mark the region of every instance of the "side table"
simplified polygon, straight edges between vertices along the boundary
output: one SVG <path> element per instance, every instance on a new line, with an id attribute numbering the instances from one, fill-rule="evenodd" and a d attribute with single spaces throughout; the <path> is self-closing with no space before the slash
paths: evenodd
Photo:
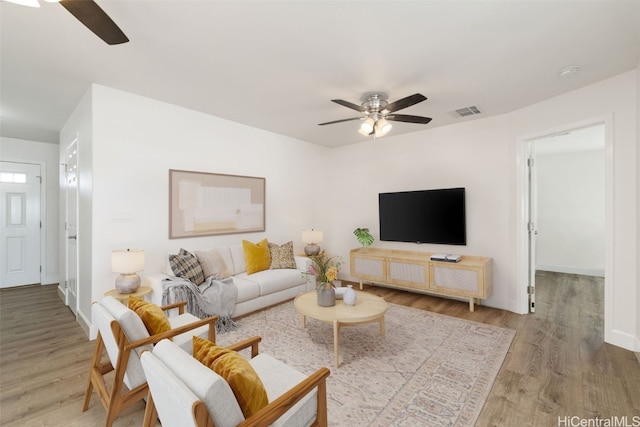
<path id="1" fill-rule="evenodd" d="M 141 286 L 136 292 L 125 294 L 120 293 L 117 289 L 113 289 L 105 293 L 105 296 L 112 296 L 125 305 L 128 305 L 128 299 L 130 296 L 139 297 L 143 297 L 148 294 L 152 291 L 151 287 L 145 286 Z"/>

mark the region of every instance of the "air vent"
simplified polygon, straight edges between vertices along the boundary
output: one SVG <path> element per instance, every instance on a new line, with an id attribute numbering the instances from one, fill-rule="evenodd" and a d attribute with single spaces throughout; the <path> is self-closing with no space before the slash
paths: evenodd
<path id="1" fill-rule="evenodd" d="M 455 113 L 461 117 L 464 117 L 472 115 L 480 114 L 482 112 L 475 106 L 471 106 L 464 108 L 455 110 Z"/>

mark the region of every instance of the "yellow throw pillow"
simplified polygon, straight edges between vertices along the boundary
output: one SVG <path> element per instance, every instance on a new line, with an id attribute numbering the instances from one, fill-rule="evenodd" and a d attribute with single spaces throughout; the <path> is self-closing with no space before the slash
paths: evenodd
<path id="1" fill-rule="evenodd" d="M 230 386 L 246 419 L 250 417 L 268 404 L 268 398 L 264 385 L 251 365 L 243 356 L 236 352 L 220 346 L 203 338 L 193 336 L 193 357 L 225 379 Z"/>
<path id="2" fill-rule="evenodd" d="M 139 297 L 130 296 L 128 299 L 128 307 L 135 312 L 142 320 L 146 328 L 150 335 L 154 335 L 171 330 L 171 325 L 164 311 L 157 305 L 150 303 Z"/>
<path id="3" fill-rule="evenodd" d="M 269 269 L 271 264 L 271 260 L 268 243 L 267 239 L 264 239 L 255 244 L 251 242 L 244 240 L 242 242 L 245 258 L 247 274 L 251 274 L 260 271 Z"/>

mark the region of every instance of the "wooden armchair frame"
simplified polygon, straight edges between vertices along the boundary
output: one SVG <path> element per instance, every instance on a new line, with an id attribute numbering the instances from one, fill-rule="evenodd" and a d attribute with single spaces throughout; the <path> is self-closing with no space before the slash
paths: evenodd
<path id="1" fill-rule="evenodd" d="M 317 387 L 317 418 L 311 426 L 316 427 L 327 427 L 328 423 L 327 416 L 326 379 L 330 374 L 329 368 L 323 367 L 312 374 L 237 426 L 238 427 L 265 427 L 272 424 L 303 398 Z M 193 404 L 192 412 L 197 427 L 216 427 L 203 401 L 198 401 Z M 232 350 L 240 351 L 251 347 L 251 359 L 259 354 L 258 344 L 261 340 L 260 336 L 255 336 L 226 347 Z M 157 413 L 153 398 L 149 390 L 143 425 L 145 427 L 152 427 L 156 425 Z"/>
<path id="2" fill-rule="evenodd" d="M 218 316 L 213 316 L 177 327 L 169 331 L 132 342 L 129 341 L 119 323 L 115 320 L 110 323 L 112 332 L 118 347 L 118 357 L 114 368 L 107 354 L 106 362 L 101 359 L 106 352 L 106 348 L 100 332 L 98 333 L 91 363 L 89 378 L 84 398 L 82 412 L 86 411 L 89 406 L 93 390 L 95 387 L 96 393 L 107 413 L 106 427 L 111 427 L 115 419 L 120 412 L 147 396 L 148 392 L 148 386 L 146 382 L 128 391 L 123 381 L 131 352 L 142 346 L 156 343 L 166 338 L 171 338 L 202 326 L 209 325 L 208 336 L 209 341 L 215 342 L 215 324 Z M 185 301 L 160 307 L 165 311 L 177 308 L 179 315 L 184 314 Z M 115 370 L 110 390 L 105 379 L 105 375 Z"/>

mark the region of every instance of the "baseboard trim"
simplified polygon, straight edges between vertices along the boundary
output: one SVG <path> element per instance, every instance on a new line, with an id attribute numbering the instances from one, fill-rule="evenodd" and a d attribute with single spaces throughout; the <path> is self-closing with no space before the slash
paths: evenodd
<path id="1" fill-rule="evenodd" d="M 609 333 L 605 332 L 605 342 L 625 349 L 634 352 L 640 352 L 640 341 L 637 336 L 618 330 L 613 330 Z"/>

